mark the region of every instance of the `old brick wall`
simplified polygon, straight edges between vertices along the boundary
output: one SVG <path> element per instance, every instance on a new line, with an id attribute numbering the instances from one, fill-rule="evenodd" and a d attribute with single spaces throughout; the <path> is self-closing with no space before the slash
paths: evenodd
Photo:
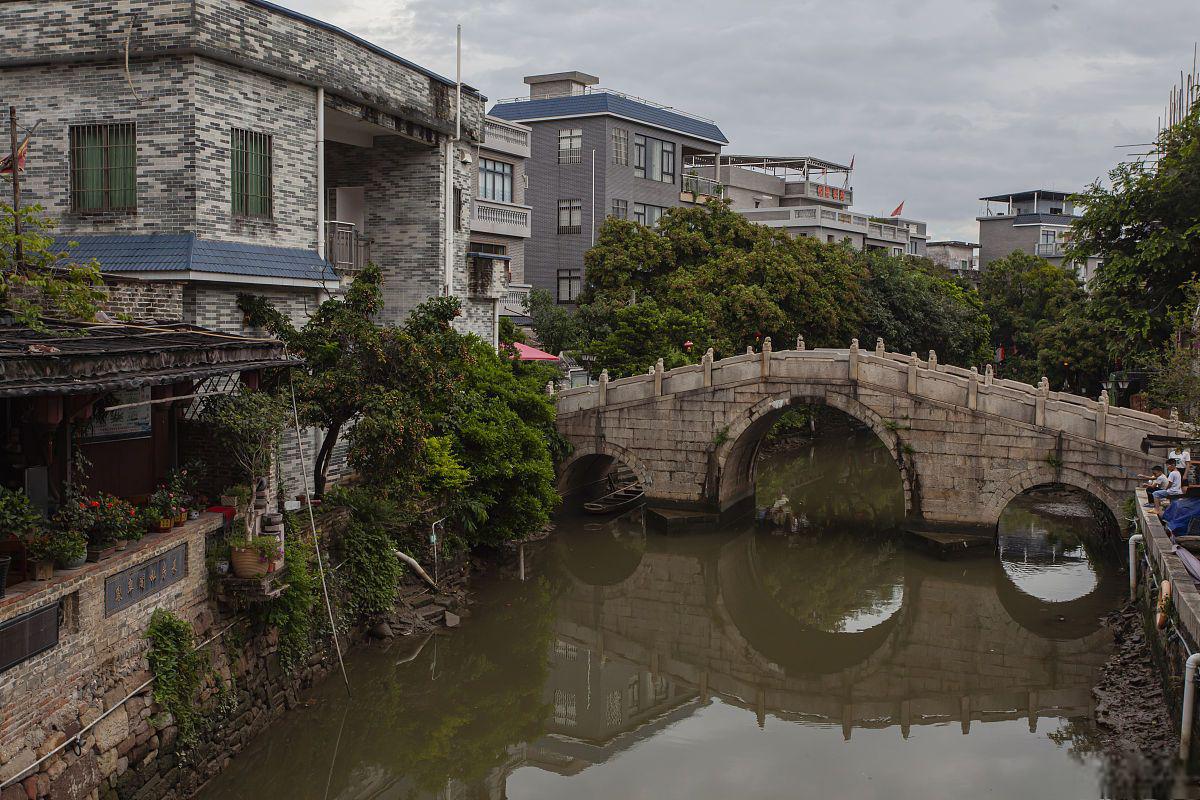
<path id="1" fill-rule="evenodd" d="M 105 310 L 113 314 L 127 316 L 136 321 L 155 321 L 162 322 L 183 320 L 183 305 L 184 283 L 179 281 L 142 281 L 110 280 L 106 282 L 108 295 L 104 303 Z"/>

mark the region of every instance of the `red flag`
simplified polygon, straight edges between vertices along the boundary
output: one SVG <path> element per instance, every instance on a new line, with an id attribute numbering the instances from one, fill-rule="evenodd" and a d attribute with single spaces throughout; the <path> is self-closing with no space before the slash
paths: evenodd
<path id="1" fill-rule="evenodd" d="M 906 201 L 902 201 L 891 213 L 889 216 L 892 217 L 898 217 L 902 214 L 904 203 Z"/>
<path id="2" fill-rule="evenodd" d="M 17 149 L 17 166 L 20 171 L 25 171 L 27 151 L 28 151 L 29 135 L 26 136 Z M 13 171 L 12 164 L 12 156 L 11 153 L 0 159 L 0 175 L 11 175 Z"/>

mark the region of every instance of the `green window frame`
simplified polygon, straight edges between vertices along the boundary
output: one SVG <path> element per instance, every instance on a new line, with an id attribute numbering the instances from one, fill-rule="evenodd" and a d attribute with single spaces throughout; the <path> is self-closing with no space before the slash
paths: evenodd
<path id="1" fill-rule="evenodd" d="M 231 128 L 231 206 L 234 216 L 271 219 L 273 215 L 272 184 L 273 178 L 272 148 L 274 138 L 269 134 L 260 133 L 245 129 Z"/>
<path id="2" fill-rule="evenodd" d="M 132 122 L 83 124 L 69 126 L 71 211 L 82 213 L 114 211 L 137 211 L 137 161 L 136 124 Z"/>

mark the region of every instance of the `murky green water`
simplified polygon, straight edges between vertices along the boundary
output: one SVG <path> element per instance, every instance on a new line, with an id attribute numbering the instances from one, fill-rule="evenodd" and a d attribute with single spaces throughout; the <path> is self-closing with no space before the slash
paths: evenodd
<path id="1" fill-rule="evenodd" d="M 1093 683 L 1112 641 L 1098 619 L 1120 603 L 1121 575 L 1090 553 L 1089 524 L 1077 502 L 1049 496 L 1023 498 L 1007 512 L 1000 536 L 1002 556 L 948 563 L 907 552 L 887 529 L 904 514 L 896 470 L 871 435 L 836 429 L 812 447 L 763 458 L 758 467 L 759 504 L 775 509 L 761 521 L 721 532 L 669 537 L 645 533 L 637 515 L 614 521 L 564 517 L 552 539 L 527 551 L 528 581 L 500 574 L 480 579 L 471 615 L 451 634 L 354 652 L 347 663 L 355 694 L 349 702 L 336 679 L 317 688 L 310 707 L 296 710 L 238 757 L 202 796 L 214 798 L 719 798 L 1094 797 L 1100 793 L 1102 765 L 1090 752 Z"/>

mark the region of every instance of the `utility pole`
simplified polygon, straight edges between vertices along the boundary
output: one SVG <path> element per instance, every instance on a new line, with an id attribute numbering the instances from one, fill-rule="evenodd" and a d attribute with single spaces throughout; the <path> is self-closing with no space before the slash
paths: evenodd
<path id="1" fill-rule="evenodd" d="M 10 127 L 10 144 L 13 193 L 12 209 L 15 247 L 14 252 L 15 257 L 14 266 L 18 270 L 23 268 L 23 255 L 21 237 L 20 198 L 20 186 L 17 127 L 17 112 L 15 106 L 10 105 L 9 111 Z"/>

